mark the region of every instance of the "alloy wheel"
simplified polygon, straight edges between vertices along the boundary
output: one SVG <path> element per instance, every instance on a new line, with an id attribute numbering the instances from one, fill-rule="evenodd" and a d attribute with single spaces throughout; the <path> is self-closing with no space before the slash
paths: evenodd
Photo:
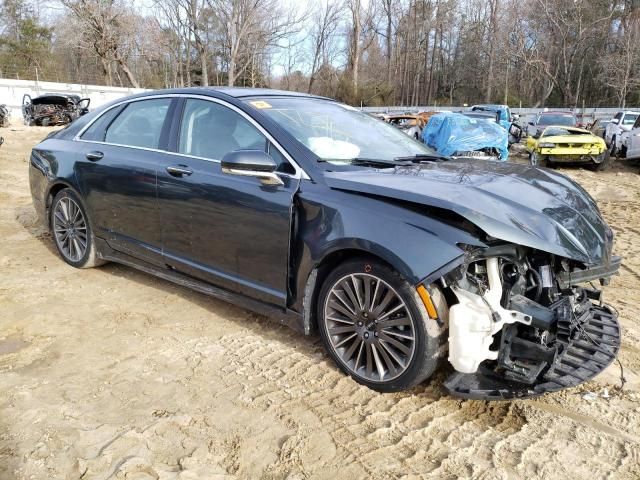
<path id="1" fill-rule="evenodd" d="M 371 274 L 355 273 L 340 278 L 331 288 L 326 298 L 324 308 L 324 325 L 331 347 L 344 365 L 353 374 L 372 382 L 387 382 L 400 376 L 410 365 L 415 352 L 415 324 L 410 312 L 401 296 L 385 281 Z"/>
<path id="2" fill-rule="evenodd" d="M 72 262 L 79 262 L 84 256 L 87 249 L 87 224 L 81 209 L 77 203 L 72 199 L 66 196 L 61 198 L 55 205 L 53 217 L 53 230 L 57 246 L 66 259 Z"/>

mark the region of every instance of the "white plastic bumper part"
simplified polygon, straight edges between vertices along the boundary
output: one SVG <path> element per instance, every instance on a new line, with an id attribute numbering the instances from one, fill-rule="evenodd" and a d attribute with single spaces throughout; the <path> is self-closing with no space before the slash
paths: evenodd
<path id="1" fill-rule="evenodd" d="M 483 360 L 495 360 L 498 356 L 498 351 L 490 349 L 494 335 L 502 329 L 504 325 L 518 322 L 529 325 L 531 321 L 531 317 L 516 311 L 504 309 L 500 304 L 502 293 L 502 286 L 497 258 L 486 259 L 486 264 L 489 286 L 484 295 L 485 303 L 481 296 L 456 287 L 452 288 L 458 299 L 459 303 L 450 307 L 449 328 L 449 360 L 457 372 L 468 373 L 475 373 Z M 499 318 L 496 322 L 492 315 L 492 311 L 498 314 Z"/>

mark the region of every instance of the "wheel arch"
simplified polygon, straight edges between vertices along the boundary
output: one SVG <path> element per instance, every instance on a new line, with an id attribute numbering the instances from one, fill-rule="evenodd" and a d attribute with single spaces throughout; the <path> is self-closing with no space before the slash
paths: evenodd
<path id="1" fill-rule="evenodd" d="M 47 225 L 49 229 L 51 228 L 50 221 L 50 216 L 49 212 L 54 199 L 57 194 L 61 191 L 65 189 L 71 189 L 76 195 L 80 196 L 79 192 L 69 183 L 63 180 L 57 180 L 49 186 L 45 196 L 45 202 Z"/>
<path id="2" fill-rule="evenodd" d="M 404 262 L 388 250 L 381 248 L 370 250 L 363 246 L 344 246 L 335 248 L 327 252 L 313 267 L 307 277 L 303 295 L 303 325 L 305 335 L 309 335 L 317 329 L 317 318 L 316 314 L 318 297 L 324 281 L 333 270 L 347 259 L 351 260 L 359 258 L 375 260 L 398 272 L 406 278 L 411 278 L 412 272 Z"/>

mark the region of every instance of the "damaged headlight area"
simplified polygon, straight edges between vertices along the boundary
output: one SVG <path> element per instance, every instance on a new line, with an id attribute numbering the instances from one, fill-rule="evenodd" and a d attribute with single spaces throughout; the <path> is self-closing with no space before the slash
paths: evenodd
<path id="1" fill-rule="evenodd" d="M 577 385 L 597 375 L 615 359 L 619 349 L 620 331 L 615 311 L 602 303 L 602 291 L 593 284 L 597 281 L 604 285 L 620 266 L 620 257 L 612 257 L 604 264 L 590 267 L 545 253 L 519 246 L 501 246 L 470 254 L 463 265 L 443 278 L 442 282 L 458 302 L 451 305 L 449 315 L 449 360 L 456 371 L 444 384 L 450 394 L 465 398 L 486 399 L 504 399 L 535 396 Z"/>

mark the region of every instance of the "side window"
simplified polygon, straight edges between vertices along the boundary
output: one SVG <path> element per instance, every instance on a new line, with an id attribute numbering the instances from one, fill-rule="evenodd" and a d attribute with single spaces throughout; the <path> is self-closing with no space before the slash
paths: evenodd
<path id="1" fill-rule="evenodd" d="M 241 115 L 226 106 L 210 101 L 198 99 L 187 99 L 185 105 L 182 116 L 178 146 L 179 153 L 215 160 L 220 160 L 231 151 L 248 149 L 265 151 L 271 155 L 274 160 L 279 166 L 278 171 L 290 173 L 294 171 L 292 167 L 260 131 Z"/>
<path id="2" fill-rule="evenodd" d="M 165 119 L 171 102 L 171 98 L 163 98 L 161 99 L 155 99 L 136 101 L 129 103 L 120 114 L 107 128 L 105 138 L 105 142 L 121 145 L 152 148 L 158 148 L 160 137 Z"/>
<path id="3" fill-rule="evenodd" d="M 123 107 L 119 106 L 120 107 L 114 107 L 103 114 L 83 133 L 81 137 L 83 140 L 98 141 L 102 142 L 105 140 L 106 130 L 116 116 L 119 114 Z"/>
<path id="4" fill-rule="evenodd" d="M 638 116 L 632 128 L 632 129 L 636 129 L 640 128 L 640 116 Z"/>
<path id="5" fill-rule="evenodd" d="M 623 112 L 619 112 L 615 115 L 614 119 L 616 119 L 620 120 L 622 118 Z"/>

